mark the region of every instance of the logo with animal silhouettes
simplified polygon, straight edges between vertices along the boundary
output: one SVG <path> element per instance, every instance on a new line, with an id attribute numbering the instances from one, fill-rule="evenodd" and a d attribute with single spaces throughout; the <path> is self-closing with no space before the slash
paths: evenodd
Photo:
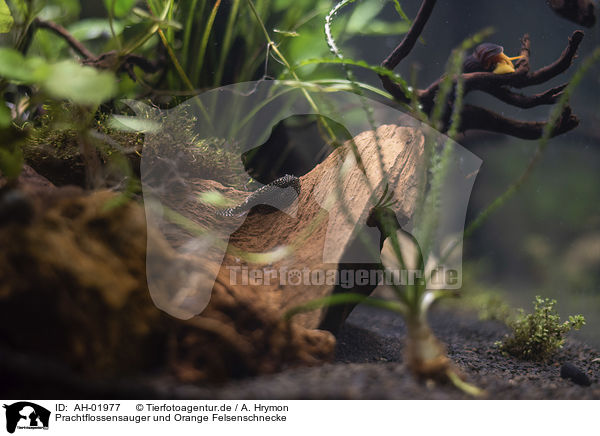
<path id="1" fill-rule="evenodd" d="M 45 408 L 37 404 L 30 402 L 22 401 L 8 405 L 4 405 L 6 418 L 6 431 L 11 434 L 18 430 L 48 429 L 51 412 Z"/>

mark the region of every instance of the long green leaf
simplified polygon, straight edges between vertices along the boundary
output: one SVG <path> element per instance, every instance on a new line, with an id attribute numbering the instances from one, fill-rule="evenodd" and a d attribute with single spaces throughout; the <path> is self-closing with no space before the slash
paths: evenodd
<path id="1" fill-rule="evenodd" d="M 318 79 L 308 83 L 321 84 L 333 84 L 339 86 L 338 90 L 345 90 L 352 91 L 353 86 L 357 86 L 364 90 L 372 92 L 385 98 L 393 101 L 394 97 L 390 93 L 368 84 L 356 81 L 352 82 L 346 79 Z M 325 91 L 334 89 L 331 86 L 329 89 L 325 89 Z"/>
<path id="2" fill-rule="evenodd" d="M 222 0 L 217 0 L 212 8 L 211 13 L 205 27 L 198 56 L 198 60 L 195 66 L 195 69 L 192 76 L 192 80 L 194 79 L 198 80 L 201 73 L 207 46 L 212 29 L 221 1 Z"/>
<path id="3" fill-rule="evenodd" d="M 187 17 L 186 22 L 184 28 L 184 34 L 183 38 L 182 51 L 184 58 L 184 62 L 186 69 L 189 67 L 190 55 L 190 43 L 193 25 L 194 25 L 194 19 L 197 13 L 199 12 L 198 16 L 202 16 L 204 8 L 206 2 L 202 2 L 200 7 L 200 11 L 197 10 L 197 0 L 192 0 L 189 8 L 187 11 Z"/>
<path id="4" fill-rule="evenodd" d="M 406 95 L 410 97 L 410 91 L 407 83 L 401 76 L 386 68 L 379 66 L 370 65 L 364 61 L 358 61 L 347 58 L 316 58 L 314 59 L 309 59 L 301 62 L 293 67 L 294 70 L 307 65 L 318 64 L 339 64 L 356 66 L 370 70 L 376 73 L 376 74 L 388 77 L 401 86 Z"/>
<path id="5" fill-rule="evenodd" d="M 354 303 L 356 304 L 361 303 L 373 307 L 381 308 L 403 314 L 407 314 L 407 309 L 405 305 L 399 302 L 385 300 L 374 298 L 370 298 L 364 295 L 356 293 L 339 293 L 310 301 L 306 303 L 295 307 L 286 312 L 285 319 L 289 319 L 298 314 L 312 311 L 320 308 Z"/>

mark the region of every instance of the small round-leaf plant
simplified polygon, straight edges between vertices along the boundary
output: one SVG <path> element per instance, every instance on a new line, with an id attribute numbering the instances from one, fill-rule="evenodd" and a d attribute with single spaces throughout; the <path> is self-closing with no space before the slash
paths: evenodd
<path id="1" fill-rule="evenodd" d="M 512 335 L 506 337 L 501 341 L 495 342 L 502 352 L 526 360 L 542 361 L 547 359 L 563 346 L 566 334 L 572 329 L 578 330 L 585 325 L 585 318 L 581 315 L 569 316 L 568 321 L 561 322 L 560 317 L 555 308 L 557 300 L 535 296 L 533 313 L 526 314 L 522 308 L 516 318 L 508 323 L 509 327 L 513 330 Z"/>

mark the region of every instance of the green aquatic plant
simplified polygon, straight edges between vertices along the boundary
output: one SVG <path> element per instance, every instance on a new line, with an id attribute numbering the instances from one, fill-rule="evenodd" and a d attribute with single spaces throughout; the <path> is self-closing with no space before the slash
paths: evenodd
<path id="1" fill-rule="evenodd" d="M 536 296 L 534 302 L 534 312 L 526 314 L 521 308 L 518 316 L 508 324 L 512 331 L 511 335 L 496 343 L 501 351 L 508 354 L 522 359 L 539 361 L 547 359 L 563 346 L 566 334 L 571 330 L 580 330 L 585 324 L 585 318 L 581 315 L 570 316 L 567 321 L 562 322 L 558 313 L 555 308 L 557 300 Z"/>
<path id="2" fill-rule="evenodd" d="M 493 94 L 498 83 L 505 81 L 510 86 L 509 82 L 526 77 L 521 85 L 528 86 L 527 80 L 535 81 L 541 73 L 529 71 L 529 38 L 524 36 L 521 60 L 514 75 L 500 79 L 492 73 L 478 73 L 472 76 L 462 74 L 463 62 L 466 52 L 491 32 L 487 30 L 466 41 L 451 54 L 445 74 L 427 89 L 416 91 L 406 86 L 406 82 L 388 74 L 379 75 L 385 87 L 399 103 L 411 103 L 417 116 L 447 134 L 451 140 L 468 128 L 489 128 L 486 124 L 493 116 L 496 131 L 514 135 L 516 125 L 523 130 L 515 135 L 534 139 L 541 138 L 538 149 L 525 175 L 504 195 L 493 204 L 492 209 L 502 203 L 516 191 L 536 163 L 551 137 L 577 126 L 568 106 L 568 98 L 590 66 L 598 57 L 596 51 L 575 75 L 571 84 L 553 90 L 552 102 L 556 104 L 547 123 L 531 123 L 505 119 L 484 109 L 464 104 L 464 95 L 474 89 L 480 89 Z M 396 298 L 393 302 L 369 297 L 357 293 L 337 294 L 309 302 L 290 311 L 287 317 L 324 306 L 361 303 L 394 311 L 403 317 L 407 326 L 405 360 L 411 372 L 419 378 L 449 381 L 468 393 L 475 395 L 482 393 L 479 389 L 466 383 L 447 355 L 444 345 L 435 337 L 427 322 L 427 313 L 433 302 L 445 296 L 456 295 L 455 291 L 428 288 L 426 279 L 402 286 L 391 286 Z M 442 188 L 446 182 L 451 159 L 449 142 L 441 146 L 426 138 L 425 149 L 428 168 L 423 181 L 428 190 L 417 203 L 414 233 L 419 244 L 407 237 L 399 227 L 392 210 L 386 206 L 384 197 L 372 208 L 370 218 L 375 219 L 384 239 L 381 260 L 386 270 L 419 270 L 425 278 L 428 261 L 436 260 L 432 245 L 440 221 Z M 390 71 L 409 53 L 416 42 L 435 4 L 435 0 L 425 0 L 410 30 L 400 44 L 382 65 Z M 353 0 L 342 0 L 332 8 L 327 17 L 325 31 L 328 44 L 336 59 L 332 62 L 342 64 L 349 83 L 355 82 L 349 67 L 358 66 L 377 72 L 377 68 L 371 67 L 359 61 L 344 58 L 335 44 L 330 27 L 331 18 Z M 582 32 L 575 32 L 562 56 L 565 60 L 573 57 L 582 36 Z M 441 253 L 440 265 L 445 262 L 462 239 L 458 239 Z M 491 211 L 486 210 L 473 224 L 466 236 L 481 224 Z M 526 97 L 535 106 L 544 99 L 543 95 Z M 573 317 L 569 326 L 578 327 L 582 320 Z M 546 74 L 551 68 L 539 70 Z M 490 80 L 484 87 L 484 79 Z M 318 59 L 308 63 L 319 63 Z M 504 318 L 506 314 L 497 314 Z"/>
<path id="3" fill-rule="evenodd" d="M 451 159 L 451 139 L 458 131 L 463 103 L 463 87 L 461 79 L 454 90 L 449 132 L 450 137 L 444 147 L 437 147 L 431 138 L 425 138 L 428 151 L 429 171 L 425 176 L 429 181 L 429 192 L 420 201 L 416 215 L 429 218 L 420 220 L 417 230 L 428 245 L 420 246 L 400 229 L 391 206 L 387 185 L 380 199 L 372 207 L 369 218 L 380 230 L 384 239 L 381 255 L 382 264 L 389 271 L 418 270 L 425 279 L 404 285 L 390 285 L 396 298 L 391 301 L 367 297 L 356 293 L 342 293 L 309 302 L 288 312 L 287 317 L 326 306 L 362 303 L 396 312 L 404 318 L 407 328 L 405 358 L 410 371 L 420 379 L 431 379 L 450 382 L 471 395 L 483 394 L 480 389 L 467 383 L 448 357 L 444 346 L 434 335 L 427 322 L 427 311 L 435 301 L 454 293 L 450 291 L 429 289 L 426 271 L 426 261 L 430 254 L 430 243 L 433 239 L 440 210 L 440 193 L 446 178 Z M 447 69 L 447 78 L 460 76 L 464 54 L 467 50 L 481 41 L 490 32 L 486 30 L 468 39 L 451 54 Z M 332 53 L 340 60 L 345 60 L 336 45 L 331 30 L 331 18 L 344 6 L 353 0 L 343 0 L 331 10 L 326 19 L 325 32 Z M 444 81 L 445 87 L 436 100 L 436 113 L 441 115 L 448 102 L 453 82 L 449 79 Z M 355 79 L 347 64 L 343 64 L 348 82 L 355 84 Z M 364 108 L 366 117 L 370 121 L 370 113 L 365 103 Z M 383 168 L 381 153 L 379 153 L 379 165 Z"/>
<path id="4" fill-rule="evenodd" d="M 257 0 L 233 0 L 229 2 L 197 0 L 105 0 L 109 17 L 103 25 L 108 24 L 112 36 L 105 49 L 116 50 L 118 62 L 106 71 L 97 71 L 105 65 L 85 59 L 97 69 L 71 61 L 48 60 L 37 53 L 28 53 L 28 45 L 38 8 L 25 8 L 23 14 L 6 12 L 4 1 L 0 0 L 0 32 L 14 32 L 14 49 L 0 49 L 0 88 L 30 85 L 34 92 L 27 98 L 33 108 L 50 100 L 69 99 L 84 108 L 81 124 L 53 133 L 51 143 L 67 144 L 73 139 L 73 150 L 80 146 L 92 151 L 98 149 L 97 132 L 110 134 L 93 125 L 103 104 L 114 110 L 112 99 L 130 96 L 131 88 L 172 95 L 182 88 L 188 93 L 200 88 L 267 77 L 271 73 L 302 89 L 315 112 L 320 113 L 311 92 L 322 84 L 333 90 L 349 90 L 361 95 L 365 90 L 402 104 L 411 104 L 415 115 L 454 138 L 464 129 L 485 127 L 491 115 L 464 103 L 464 95 L 473 90 L 490 91 L 486 86 L 501 83 L 502 87 L 492 89 L 505 99 L 516 99 L 532 105 L 558 103 L 544 128 L 538 150 L 522 177 L 469 227 L 466 236 L 479 227 L 486 218 L 516 192 L 527 178 L 563 119 L 569 96 L 586 71 L 600 55 L 598 49 L 565 89 L 560 87 L 530 98 L 507 91 L 519 75 L 475 82 L 461 74 L 464 53 L 482 40 L 482 33 L 470 39 L 451 54 L 445 75 L 423 91 L 409 87 L 404 79 L 392 71 L 419 39 L 435 1 L 425 0 L 415 21 L 409 20 L 398 1 L 392 1 L 403 22 L 393 23 L 377 19 L 385 2 L 359 1 L 352 14 L 339 18 L 339 28 L 331 29 L 335 13 L 355 0 L 343 0 L 332 8 L 325 0 L 301 0 L 296 2 Z M 442 290 L 429 290 L 425 282 L 394 288 L 395 301 L 383 301 L 353 293 L 341 294 L 308 303 L 289 312 L 287 316 L 329 305 L 361 302 L 397 312 L 405 319 L 408 327 L 406 355 L 410 369 L 419 377 L 448 380 L 470 393 L 477 394 L 480 390 L 464 383 L 427 323 L 427 313 L 433 302 L 455 292 Z M 441 211 L 440 198 L 450 162 L 450 147 L 436 146 L 427 141 L 427 177 L 428 195 L 418 203 L 423 207 L 416 211 L 421 247 L 407 253 L 407 244 L 394 219 L 385 193 L 373 207 L 371 214 L 386 238 L 382 257 L 387 268 L 403 270 L 410 264 L 424 272 Z M 154 144 L 145 144 L 160 153 L 160 147 L 179 148 L 190 164 L 189 170 L 239 188 L 243 183 L 232 170 L 236 156 L 223 147 L 221 138 L 197 137 L 185 123 L 174 133 L 159 134 Z M 333 29 L 343 37 L 370 34 L 408 34 L 389 61 L 378 67 L 342 54 L 333 38 Z M 14 134 L 14 139 L 0 146 L 0 170 L 5 176 L 16 177 L 23 161 L 22 147 L 30 158 L 47 139 L 38 128 L 26 143 L 15 129 L 15 116 L 4 103 L 2 95 L 0 99 L 0 127 Z M 138 83 L 129 82 L 120 65 L 130 55 L 142 55 L 153 61 L 158 52 L 164 54 L 166 81 L 151 84 L 146 80 L 157 72 L 152 69 L 145 74 L 136 66 Z M 32 46 L 38 48 L 63 47 L 62 55 L 57 51 L 50 57 L 63 58 L 66 44 L 50 44 L 59 37 L 45 32 L 36 32 Z M 506 127 L 506 119 L 495 117 L 494 129 L 500 123 L 502 134 L 517 130 L 532 135 L 541 123 L 514 123 Z M 358 81 L 353 73 L 356 68 L 379 75 L 387 92 Z M 329 72 L 341 65 L 345 75 L 325 78 L 322 72 Z M 326 17 L 326 39 L 322 35 L 322 28 L 309 26 Z M 9 1 L 9 4 L 43 4 L 39 1 Z M 138 135 L 131 135 L 125 144 L 137 145 Z M 328 44 L 336 58 L 324 59 Z M 167 82 L 168 91 L 157 89 L 161 83 Z M 582 320 L 574 318 L 571 327 L 575 328 Z M 371 122 L 369 108 L 365 104 L 365 114 Z M 571 64 L 565 56 L 559 64 Z M 546 77 L 554 74 L 546 67 Z"/>

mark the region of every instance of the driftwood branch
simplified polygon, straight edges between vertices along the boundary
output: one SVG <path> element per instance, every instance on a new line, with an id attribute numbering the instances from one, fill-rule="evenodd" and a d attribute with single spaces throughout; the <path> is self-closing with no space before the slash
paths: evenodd
<path id="1" fill-rule="evenodd" d="M 424 0 L 419 11 L 408 32 L 405 36 L 402 41 L 383 62 L 382 66 L 391 69 L 395 68 L 410 52 L 413 48 L 430 16 L 436 3 L 436 0 Z"/>
<path id="2" fill-rule="evenodd" d="M 472 130 L 483 130 L 510 135 L 516 137 L 530 140 L 537 139 L 541 137 L 548 122 L 521 121 L 505 117 L 487 109 L 481 107 L 470 105 L 465 105 L 462 114 L 461 131 Z M 572 113 L 570 107 L 567 106 L 563 112 L 552 132 L 552 136 L 556 136 L 574 129 L 580 123 Z"/>
<path id="3" fill-rule="evenodd" d="M 163 68 L 162 62 L 158 61 L 154 62 L 142 56 L 135 54 L 121 55 L 116 51 L 110 51 L 97 56 L 93 53 L 72 35 L 68 30 L 56 23 L 36 18 L 32 25 L 37 29 L 46 29 L 51 31 L 66 41 L 69 46 L 82 57 L 81 64 L 99 69 L 112 70 L 118 72 L 126 72 L 136 82 L 136 77 L 133 70 L 135 65 L 147 73 L 153 73 L 157 72 Z"/>
<path id="4" fill-rule="evenodd" d="M 530 40 L 528 35 L 523 36 L 521 52 L 522 58 L 517 61 L 515 73 L 497 74 L 490 72 L 478 72 L 462 73 L 461 78 L 464 84 L 464 95 L 474 91 L 480 91 L 493 96 L 505 103 L 523 109 L 544 105 L 556 104 L 568 84 L 564 84 L 533 95 L 526 95 L 512 90 L 543 84 L 566 71 L 571 65 L 584 35 L 582 31 L 575 31 L 569 39 L 566 47 L 558 58 L 553 63 L 530 72 Z M 460 131 L 476 129 L 493 131 L 522 138 L 535 139 L 541 136 L 545 123 L 522 121 L 507 118 L 481 107 L 467 105 L 463 110 Z M 403 40 L 383 62 L 382 66 L 392 70 L 409 54 L 432 12 L 436 0 L 424 0 L 411 28 Z M 441 76 L 426 88 L 417 90 L 417 99 L 426 115 L 431 115 L 442 82 L 446 76 Z M 398 101 L 409 103 L 410 99 L 401 87 L 388 77 L 380 76 L 383 87 Z M 561 134 L 576 127 L 578 123 L 570 108 L 566 108 L 558 126 L 553 130 L 553 135 Z M 452 94 L 447 104 L 444 130 L 448 128 L 448 120 L 453 99 Z"/>
<path id="5" fill-rule="evenodd" d="M 594 0 L 546 0 L 546 3 L 560 16 L 578 24 L 588 27 L 592 27 L 596 21 Z"/>
<path id="6" fill-rule="evenodd" d="M 39 18 L 36 18 L 33 23 L 37 28 L 46 29 L 51 31 L 66 41 L 70 47 L 74 50 L 85 59 L 90 59 L 96 56 L 84 46 L 81 42 L 76 39 L 63 27 L 53 22 L 43 20 Z"/>
<path id="7" fill-rule="evenodd" d="M 529 96 L 511 91 L 509 87 L 493 87 L 486 90 L 489 94 L 506 103 L 519 108 L 526 109 L 542 105 L 550 105 L 556 103 L 562 94 L 562 92 L 568 84 L 564 84 L 542 93 Z"/>

